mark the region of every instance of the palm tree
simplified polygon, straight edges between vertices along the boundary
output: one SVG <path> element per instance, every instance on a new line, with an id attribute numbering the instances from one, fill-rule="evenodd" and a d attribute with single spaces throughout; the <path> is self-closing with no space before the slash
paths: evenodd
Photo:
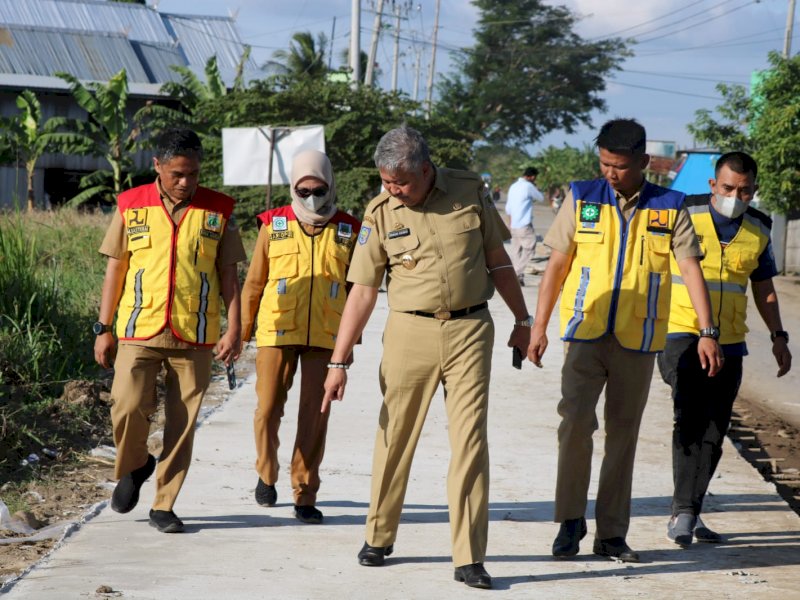
<path id="1" fill-rule="evenodd" d="M 122 69 L 105 84 L 94 82 L 85 85 L 72 75 L 67 73 L 56 74 L 70 84 L 70 90 L 78 105 L 88 113 L 88 120 L 74 123 L 74 134 L 80 138 L 89 153 L 104 158 L 112 170 L 102 169 L 82 178 L 81 185 L 82 191 L 69 202 L 71 206 L 76 206 L 95 196 L 102 196 L 112 201 L 123 189 L 123 185 L 130 185 L 131 173 L 133 165 L 132 156 L 136 150 L 140 129 L 131 123 L 127 114 L 128 96 L 128 84 L 126 70 Z"/>
<path id="2" fill-rule="evenodd" d="M 311 32 L 298 32 L 293 35 L 289 50 L 276 50 L 273 54 L 274 60 L 268 62 L 265 67 L 276 71 L 281 74 L 289 76 L 293 78 L 305 76 L 312 77 L 320 77 L 325 75 L 328 71 L 325 58 L 325 51 L 328 41 L 324 33 L 317 33 L 316 41 Z"/>
<path id="3" fill-rule="evenodd" d="M 69 153 L 80 149 L 82 138 L 74 133 L 59 131 L 60 128 L 69 127 L 74 121 L 63 117 L 52 117 L 43 122 L 40 102 L 32 91 L 24 89 L 16 99 L 16 105 L 21 111 L 13 116 L 0 119 L 0 127 L 4 133 L 0 142 L 0 151 L 7 159 L 25 167 L 27 178 L 27 211 L 33 211 L 35 207 L 34 175 L 37 162 L 48 151 Z"/>

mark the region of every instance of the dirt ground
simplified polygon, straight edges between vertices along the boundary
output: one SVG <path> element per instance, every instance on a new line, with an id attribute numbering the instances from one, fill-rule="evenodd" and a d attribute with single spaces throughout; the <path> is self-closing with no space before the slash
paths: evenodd
<path id="1" fill-rule="evenodd" d="M 778 492 L 800 515 L 800 430 L 747 399 L 739 398 L 734 406 L 734 416 L 729 434 L 740 453 L 759 471 L 766 480 L 775 483 Z M 81 518 L 95 503 L 109 499 L 114 486 L 113 473 L 113 460 L 87 455 L 77 464 L 51 474 L 47 479 L 29 485 L 26 499 L 31 507 L 28 516 L 37 528 L 67 520 Z M 50 551 L 57 542 L 49 540 L 38 542 L 0 545 L 0 585 L 24 572 Z M 227 381 L 224 375 L 215 376 L 206 396 L 204 415 L 223 402 L 228 394 Z M 253 348 L 239 361 L 243 365 L 254 365 L 254 352 Z M 154 434 L 160 429 L 163 415 L 157 413 L 152 428 Z M 241 378 L 247 374 L 237 363 L 237 375 Z M 10 532 L 0 530 L 0 537 L 13 537 Z M 151 450 L 157 453 L 159 444 L 156 439 Z"/>
<path id="2" fill-rule="evenodd" d="M 112 458 L 85 454 L 68 466 L 54 466 L 43 479 L 29 484 L 21 499 L 31 508 L 17 515 L 36 530 L 63 521 L 80 519 L 94 504 L 110 499 L 115 484 Z M 0 593 L 5 582 L 18 576 L 51 551 L 58 540 L 45 540 L 40 542 L 0 544 Z M 204 418 L 224 401 L 230 393 L 226 376 L 223 372 L 214 376 L 205 397 L 200 419 Z M 149 443 L 151 453 L 158 455 L 161 444 L 159 434 L 163 426 L 163 412 L 160 408 L 153 418 Z M 250 374 L 246 367 L 254 365 L 255 348 L 247 348 L 236 368 L 238 380 Z M 102 403 L 108 395 L 108 391 L 95 387 L 98 397 L 93 400 Z M 0 538 L 26 537 L 0 528 Z M 110 422 L 108 422 L 108 436 L 110 440 Z M 0 500 L 4 490 L 0 487 Z"/>

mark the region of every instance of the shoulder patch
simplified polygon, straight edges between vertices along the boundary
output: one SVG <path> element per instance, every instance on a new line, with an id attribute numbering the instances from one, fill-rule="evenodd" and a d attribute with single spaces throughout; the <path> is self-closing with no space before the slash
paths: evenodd
<path id="1" fill-rule="evenodd" d="M 359 245 L 364 245 L 367 241 L 371 232 L 371 227 L 363 226 L 359 232 L 358 241 Z"/>

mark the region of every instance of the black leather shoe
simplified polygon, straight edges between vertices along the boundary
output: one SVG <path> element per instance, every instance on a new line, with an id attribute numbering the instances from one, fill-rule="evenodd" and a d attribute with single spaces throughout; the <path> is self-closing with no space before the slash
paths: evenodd
<path id="1" fill-rule="evenodd" d="M 393 544 L 386 547 L 374 547 L 365 542 L 364 545 L 358 555 L 359 564 L 363 566 L 382 566 L 385 561 L 385 557 L 391 555 L 393 551 Z"/>
<path id="2" fill-rule="evenodd" d="M 491 577 L 485 569 L 483 563 L 479 562 L 455 568 L 454 577 L 455 581 L 462 582 L 470 587 L 484 589 L 492 589 L 492 581 Z"/>
<path id="3" fill-rule="evenodd" d="M 184 531 L 184 524 L 173 511 L 152 510 L 151 508 L 149 515 L 150 519 L 149 524 L 157 529 L 161 532 L 168 533 L 179 533 Z"/>
<path id="4" fill-rule="evenodd" d="M 274 485 L 270 485 L 265 483 L 259 478 L 255 491 L 255 501 L 261 506 L 265 506 L 269 507 L 274 506 L 277 501 L 277 492 Z"/>
<path id="5" fill-rule="evenodd" d="M 585 517 L 581 517 L 577 519 L 569 519 L 561 523 L 560 530 L 553 543 L 552 550 L 553 556 L 559 558 L 565 558 L 577 555 L 579 551 L 579 541 L 585 537 L 587 533 L 587 527 Z"/>
<path id="6" fill-rule="evenodd" d="M 623 537 L 617 537 L 603 540 L 595 539 L 593 550 L 595 554 L 608 557 L 614 560 L 618 560 L 622 562 L 627 562 L 638 563 L 640 559 L 638 553 L 632 550 L 626 543 Z"/>
<path id="7" fill-rule="evenodd" d="M 140 489 L 143 484 L 152 474 L 155 469 L 156 463 L 156 459 L 152 455 L 148 455 L 147 462 L 142 466 L 127 474 L 120 479 L 116 486 L 112 495 L 111 504 L 111 508 L 118 513 L 125 513 L 129 512 L 138 504 Z"/>
<path id="8" fill-rule="evenodd" d="M 309 524 L 320 524 L 323 520 L 323 513 L 313 506 L 302 506 L 294 505 L 294 511 L 295 517 L 302 522 Z"/>

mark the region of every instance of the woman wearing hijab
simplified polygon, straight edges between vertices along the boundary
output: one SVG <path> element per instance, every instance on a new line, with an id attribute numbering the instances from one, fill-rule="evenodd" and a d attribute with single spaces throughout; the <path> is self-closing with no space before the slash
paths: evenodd
<path id="1" fill-rule="evenodd" d="M 291 480 L 296 518 L 305 523 L 322 523 L 323 515 L 315 506 L 320 481 L 319 468 L 324 454 L 328 414 L 320 412 L 324 391 L 323 386 L 346 298 L 346 273 L 360 229 L 360 221 L 337 209 L 333 171 L 328 157 L 323 152 L 308 150 L 294 156 L 291 172 L 291 205 L 270 210 L 258 215 L 260 230 L 242 294 L 242 340 L 249 340 L 255 324 L 257 348 L 256 364 L 258 405 L 255 412 L 254 429 L 257 454 L 256 468 L 259 478 L 255 493 L 256 502 L 263 506 L 273 506 L 277 500 L 279 428 L 289 390 L 299 363 L 301 371 L 298 424 L 291 465 Z"/>

